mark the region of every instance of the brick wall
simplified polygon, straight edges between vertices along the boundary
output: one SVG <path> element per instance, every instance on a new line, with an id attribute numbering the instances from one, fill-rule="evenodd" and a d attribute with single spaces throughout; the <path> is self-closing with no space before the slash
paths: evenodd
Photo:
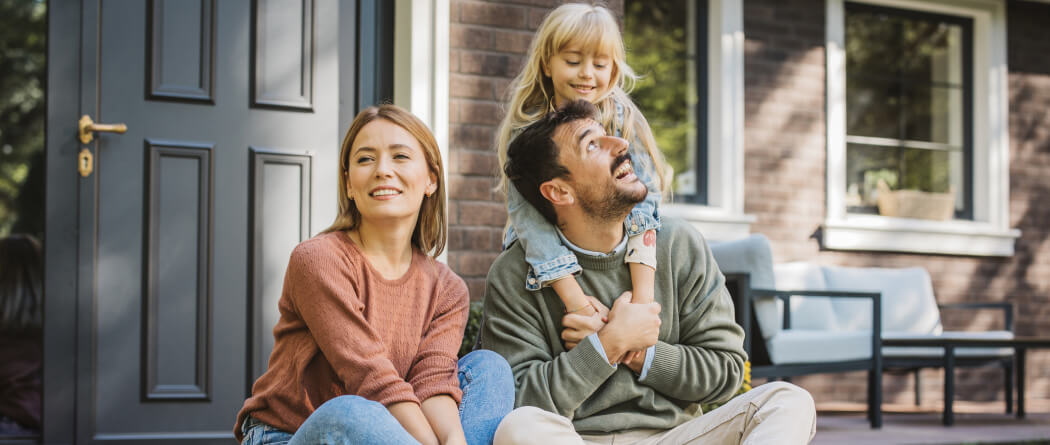
<path id="1" fill-rule="evenodd" d="M 1008 4 L 1009 25 L 1011 176 L 1011 226 L 1022 230 L 1015 257 L 990 259 L 951 256 L 831 252 L 821 251 L 814 235 L 825 215 L 824 0 L 745 0 L 744 11 L 746 44 L 745 65 L 745 212 L 758 218 L 752 229 L 770 237 L 777 261 L 812 260 L 827 264 L 898 267 L 921 266 L 930 270 L 939 302 L 980 301 L 1008 301 L 1017 305 L 1016 330 L 1020 334 L 1050 336 L 1050 207 L 1050 182 L 1044 180 L 1050 165 L 1050 61 L 1046 56 L 1050 37 L 1043 24 L 1050 23 L 1050 4 L 1012 1 Z M 449 265 L 467 281 L 473 300 L 483 297 L 485 275 L 498 252 L 506 215 L 501 198 L 492 190 L 497 166 L 494 137 L 510 80 L 518 72 L 532 35 L 545 13 L 561 2 L 556 0 L 508 1 L 453 0 L 451 4 L 450 99 L 450 220 Z M 802 378 L 794 380 L 814 393 L 818 401 L 865 401 L 865 378 L 861 372 L 838 378 Z M 960 400 L 1002 400 L 1001 385 L 986 383 L 1002 381 L 997 369 L 959 371 Z M 1050 394 L 1050 351 L 1033 351 L 1028 355 L 1028 395 Z M 984 329 L 1001 327 L 996 313 L 988 312 L 971 318 L 945 312 L 945 326 L 954 329 Z M 884 381 L 886 401 L 910 402 L 913 380 L 907 376 L 887 376 Z M 923 371 L 923 399 L 929 401 L 941 400 L 943 373 L 935 370 Z M 609 2 L 613 11 L 622 11 L 622 1 Z"/>
<path id="2" fill-rule="evenodd" d="M 1015 331 L 1021 335 L 1050 335 L 1050 205 L 1050 183 L 1044 179 L 1050 165 L 1050 71 L 1050 60 L 1045 56 L 1050 40 L 1044 24 L 1050 22 L 1050 4 L 1011 1 L 1008 6 L 1010 85 L 1011 226 L 1022 230 L 1015 257 L 987 258 L 929 255 L 833 252 L 820 250 L 815 234 L 823 222 L 825 210 L 824 22 L 824 0 L 748 0 L 744 2 L 745 58 L 745 212 L 758 218 L 751 230 L 766 234 L 772 241 L 775 261 L 807 260 L 847 266 L 924 267 L 931 273 L 938 302 L 983 301 L 1009 301 L 1016 305 Z M 817 401 L 865 401 L 865 374 L 853 373 L 834 379 L 814 377 L 799 378 L 794 381 L 812 391 Z M 957 375 L 960 400 L 1003 400 L 1002 385 L 1001 371 L 996 369 L 960 370 Z M 1038 351 L 1029 354 L 1027 383 L 1033 396 L 1050 392 L 1050 352 Z M 972 318 L 965 313 L 943 313 L 945 328 L 967 330 L 1001 328 L 1001 316 L 991 310 Z M 884 401 L 910 403 L 913 382 L 910 376 L 886 376 Z M 941 401 L 943 372 L 929 369 L 922 374 L 923 400 Z"/>

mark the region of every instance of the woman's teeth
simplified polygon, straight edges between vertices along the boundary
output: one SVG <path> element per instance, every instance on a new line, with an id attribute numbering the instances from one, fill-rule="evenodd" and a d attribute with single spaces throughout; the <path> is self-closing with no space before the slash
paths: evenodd
<path id="1" fill-rule="evenodd" d="M 379 190 L 372 193 L 372 196 L 382 196 L 399 194 L 400 192 L 390 189 L 382 189 L 384 190 Z"/>

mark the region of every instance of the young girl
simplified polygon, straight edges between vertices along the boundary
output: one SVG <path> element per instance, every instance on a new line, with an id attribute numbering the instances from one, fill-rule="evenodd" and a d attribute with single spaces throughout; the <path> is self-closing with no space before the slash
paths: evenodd
<path id="1" fill-rule="evenodd" d="M 521 72 L 511 84 L 510 107 L 498 133 L 498 150 L 500 165 L 505 164 L 510 141 L 525 128 L 547 113 L 573 100 L 584 99 L 597 105 L 601 123 L 608 133 L 631 141 L 630 150 L 635 173 L 650 191 L 645 200 L 634 208 L 625 222 L 628 238 L 626 261 L 629 265 L 632 279 L 632 303 L 647 303 L 653 300 L 655 267 L 655 231 L 661 227 L 657 209 L 661 196 L 665 166 L 648 123 L 626 93 L 637 78 L 625 60 L 625 50 L 618 26 L 611 12 L 604 7 L 584 4 L 565 4 L 552 11 L 541 24 L 531 45 L 528 58 Z M 520 194 L 501 171 L 501 188 L 506 191 L 510 223 L 504 241 L 504 248 L 516 239 L 522 242 L 530 268 L 525 286 L 531 291 L 550 285 L 561 299 L 567 313 L 595 314 L 597 309 L 572 276 L 581 269 L 574 255 L 562 244 L 556 231 Z"/>

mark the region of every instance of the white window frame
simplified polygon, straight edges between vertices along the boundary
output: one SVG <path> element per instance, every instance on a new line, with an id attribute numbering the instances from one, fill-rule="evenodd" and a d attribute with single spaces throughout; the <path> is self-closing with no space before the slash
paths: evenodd
<path id="1" fill-rule="evenodd" d="M 449 115 L 450 3 L 446 0 L 397 0 L 395 4 L 394 43 L 394 103 L 408 110 L 421 119 L 433 132 L 441 154 L 441 161 L 444 166 L 444 184 L 448 185 L 449 157 Z M 442 262 L 447 262 L 447 248 L 436 258 Z M 446 192 L 446 209 L 448 196 Z"/>
<path id="2" fill-rule="evenodd" d="M 736 0 L 708 0 L 707 77 L 707 109 L 707 172 L 703 172 L 702 179 L 707 181 L 708 201 L 706 205 L 683 203 L 668 203 L 661 206 L 662 215 L 682 218 L 690 222 L 709 240 L 728 240 L 746 237 L 750 232 L 750 226 L 757 219 L 752 215 L 744 215 L 744 53 L 743 2 Z"/>
<path id="3" fill-rule="evenodd" d="M 839 250 L 884 251 L 985 256 L 1012 256 L 1020 230 L 1009 227 L 1009 155 L 1007 42 L 1005 2 L 998 0 L 848 0 L 860 3 L 968 17 L 973 19 L 973 129 L 972 162 L 973 220 L 936 221 L 847 213 L 845 204 L 846 180 L 845 7 L 844 0 L 826 0 L 826 15 L 827 217 L 821 232 L 823 247 Z"/>

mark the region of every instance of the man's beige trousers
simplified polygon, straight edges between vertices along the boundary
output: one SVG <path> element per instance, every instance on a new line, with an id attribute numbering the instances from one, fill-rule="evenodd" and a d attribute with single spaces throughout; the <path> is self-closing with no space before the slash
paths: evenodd
<path id="1" fill-rule="evenodd" d="M 794 385 L 782 382 L 772 382 L 757 387 L 733 399 L 721 407 L 669 430 L 640 429 L 602 435 L 578 434 L 569 419 L 535 407 L 523 407 L 516 409 L 506 416 L 496 431 L 494 445 L 542 444 L 546 445 L 581 444 L 650 445 L 706 444 L 807 444 L 814 437 L 816 415 L 813 399 L 808 392 Z"/>

